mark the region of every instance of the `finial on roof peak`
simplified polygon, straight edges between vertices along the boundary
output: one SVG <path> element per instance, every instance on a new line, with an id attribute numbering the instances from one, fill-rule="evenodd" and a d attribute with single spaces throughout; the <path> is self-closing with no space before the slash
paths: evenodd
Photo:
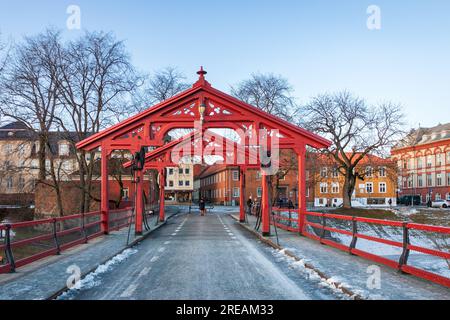
<path id="1" fill-rule="evenodd" d="M 203 66 L 201 66 L 199 71 L 196 73 L 201 77 L 199 78 L 204 78 L 204 76 L 208 73 L 204 70 Z"/>
<path id="2" fill-rule="evenodd" d="M 205 85 L 210 86 L 210 84 L 205 80 L 205 76 L 207 73 L 204 69 L 202 65 L 197 73 L 199 75 L 199 79 L 198 80 L 194 85 L 194 87 L 196 86 L 200 86 Z"/>

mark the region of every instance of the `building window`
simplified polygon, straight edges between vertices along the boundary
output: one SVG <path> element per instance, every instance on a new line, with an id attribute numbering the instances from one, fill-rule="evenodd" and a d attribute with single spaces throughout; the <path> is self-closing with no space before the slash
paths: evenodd
<path id="1" fill-rule="evenodd" d="M 9 189 L 9 190 L 13 188 L 13 177 L 7 177 L 6 184 L 7 189 Z"/>
<path id="2" fill-rule="evenodd" d="M 373 168 L 369 166 L 367 167 L 366 168 L 366 177 L 372 177 L 373 175 Z"/>
<path id="3" fill-rule="evenodd" d="M 179 186 L 183 186 L 183 180 L 179 180 Z"/>
<path id="4" fill-rule="evenodd" d="M 180 175 L 183 174 L 183 168 L 179 168 L 178 172 Z"/>
<path id="5" fill-rule="evenodd" d="M 450 186 L 450 173 L 447 173 L 447 186 Z"/>
<path id="6" fill-rule="evenodd" d="M 321 176 L 322 178 L 326 178 L 328 174 L 327 175 L 328 170 L 327 167 L 322 167 L 321 172 Z"/>
<path id="7" fill-rule="evenodd" d="M 186 175 L 190 174 L 190 168 L 185 168 L 185 173 Z"/>
<path id="8" fill-rule="evenodd" d="M 185 181 L 185 186 L 190 186 L 190 181 L 188 180 Z"/>
<path id="9" fill-rule="evenodd" d="M 433 181 L 432 176 L 431 174 L 427 174 L 427 186 L 430 186 L 428 187 L 432 186 Z"/>
<path id="10" fill-rule="evenodd" d="M 380 183 L 379 184 L 379 193 L 385 193 L 387 192 L 387 188 L 386 183 L 382 182 Z"/>
<path id="11" fill-rule="evenodd" d="M 366 192 L 370 194 L 371 193 L 373 193 L 373 183 L 371 182 L 367 183 L 366 184 Z"/>
<path id="12" fill-rule="evenodd" d="M 60 156 L 68 156 L 69 154 L 70 148 L 69 144 L 65 143 L 61 143 L 60 145 L 59 143 L 59 148 L 58 152 Z"/>
<path id="13" fill-rule="evenodd" d="M 334 167 L 332 171 L 332 176 L 333 178 L 337 178 L 339 175 L 339 171 L 337 167 Z"/>
<path id="14" fill-rule="evenodd" d="M 336 194 L 339 193 L 339 184 L 337 183 L 333 183 L 332 186 L 332 193 Z"/>
<path id="15" fill-rule="evenodd" d="M 427 168 L 431 168 L 432 167 L 433 157 L 434 156 L 430 155 L 428 156 L 427 157 Z"/>
<path id="16" fill-rule="evenodd" d="M 321 183 L 320 186 L 320 193 L 325 194 L 323 193 L 328 193 L 328 184 L 326 183 Z"/>
<path id="17" fill-rule="evenodd" d="M 418 177 L 418 187 L 423 187 L 423 177 L 424 176 L 420 175 Z"/>
<path id="18" fill-rule="evenodd" d="M 172 169 L 174 168 L 169 168 L 168 172 L 169 170 L 169 175 L 173 175 L 174 170 Z"/>
<path id="19" fill-rule="evenodd" d="M 411 176 L 409 176 L 407 180 L 407 182 L 408 188 L 412 188 L 413 186 L 413 177 Z"/>
<path id="20" fill-rule="evenodd" d="M 450 151 L 448 151 L 446 155 L 446 161 L 447 165 L 450 165 Z"/>
<path id="21" fill-rule="evenodd" d="M 25 180 L 21 175 L 18 180 L 18 187 L 20 190 L 24 189 L 25 185 Z"/>
<path id="22" fill-rule="evenodd" d="M 262 187 L 258 187 L 257 190 L 257 197 L 261 197 L 262 195 Z"/>
<path id="23" fill-rule="evenodd" d="M 435 200 L 441 200 L 441 194 L 440 193 L 436 193 L 435 198 Z"/>
<path id="24" fill-rule="evenodd" d="M 170 180 L 169 181 L 169 187 L 173 187 L 174 185 L 174 181 Z"/>
<path id="25" fill-rule="evenodd" d="M 235 170 L 233 172 L 233 181 L 239 181 L 239 171 Z"/>
<path id="26" fill-rule="evenodd" d="M 436 174 L 436 185 L 438 186 L 442 186 L 442 174 Z"/>
<path id="27" fill-rule="evenodd" d="M 386 177 L 386 167 L 379 167 L 379 176 L 382 177 Z"/>
<path id="28" fill-rule="evenodd" d="M 417 165 L 418 169 L 422 169 L 423 165 L 423 158 L 421 157 L 420 156 L 417 160 Z"/>
<path id="29" fill-rule="evenodd" d="M 442 153 L 441 155 L 440 153 L 436 155 L 436 166 L 442 166 Z"/>
<path id="30" fill-rule="evenodd" d="M 234 188 L 233 189 L 233 197 L 237 198 L 238 197 L 240 196 L 240 189 L 236 187 Z"/>
<path id="31" fill-rule="evenodd" d="M 130 198 L 129 197 L 129 188 L 123 188 L 122 193 L 122 197 L 126 199 Z"/>
<path id="32" fill-rule="evenodd" d="M 256 171 L 256 180 L 261 180 L 261 173 L 258 169 L 258 171 Z"/>
<path id="33" fill-rule="evenodd" d="M 446 200 L 450 200 L 450 193 L 447 193 L 446 196 Z"/>

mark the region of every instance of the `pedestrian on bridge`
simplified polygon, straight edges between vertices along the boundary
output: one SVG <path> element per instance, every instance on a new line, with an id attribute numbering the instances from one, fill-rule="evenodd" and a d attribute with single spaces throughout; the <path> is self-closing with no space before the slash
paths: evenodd
<path id="1" fill-rule="evenodd" d="M 205 199 L 202 197 L 199 202 L 199 207 L 201 214 L 201 216 L 204 216 L 205 215 L 206 207 L 205 209 L 206 202 L 205 204 Z"/>
<path id="2" fill-rule="evenodd" d="M 248 214 L 251 214 L 251 210 L 253 205 L 253 201 L 251 195 L 247 201 Z"/>

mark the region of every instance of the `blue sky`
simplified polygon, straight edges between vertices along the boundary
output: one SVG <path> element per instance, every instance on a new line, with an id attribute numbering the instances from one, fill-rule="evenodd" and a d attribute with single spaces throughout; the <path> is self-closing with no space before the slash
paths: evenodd
<path id="1" fill-rule="evenodd" d="M 195 73 L 202 64 L 209 73 L 208 80 L 217 88 L 228 92 L 230 86 L 246 78 L 253 72 L 271 72 L 282 75 L 292 83 L 299 102 L 306 102 L 311 97 L 320 93 L 347 89 L 373 103 L 389 100 L 403 105 L 409 126 L 430 126 L 450 121 L 450 1 L 446 0 L 371 0 L 344 0 L 276 1 L 272 0 L 180 1 L 171 0 L 161 1 L 86 1 L 74 0 L 6 1 L 0 0 L 0 28 L 3 38 L 11 37 L 18 42 L 22 36 L 34 34 L 50 26 L 62 29 L 66 38 L 76 37 L 84 30 L 114 31 L 118 38 L 125 40 L 135 65 L 141 70 L 150 71 L 169 66 L 176 66 L 193 82 L 196 78 Z M 71 3 L 81 8 L 81 31 L 70 31 L 66 28 L 67 8 Z M 368 16 L 366 12 L 368 5 L 378 5 L 381 10 L 381 30 L 370 30 L 365 26 Z"/>

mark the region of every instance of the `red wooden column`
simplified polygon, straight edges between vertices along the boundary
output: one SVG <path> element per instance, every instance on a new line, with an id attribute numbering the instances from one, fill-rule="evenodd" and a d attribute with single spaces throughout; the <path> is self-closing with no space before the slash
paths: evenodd
<path id="1" fill-rule="evenodd" d="M 144 209 L 143 194 L 143 183 L 144 171 L 140 170 L 136 172 L 136 207 L 135 228 L 135 233 L 140 235 L 141 233 L 142 235 L 142 226 Z"/>
<path id="2" fill-rule="evenodd" d="M 239 179 L 240 185 L 240 222 L 245 222 L 245 171 L 241 166 L 240 168 L 240 176 L 239 174 L 240 181 Z"/>
<path id="3" fill-rule="evenodd" d="M 298 162 L 298 218 L 299 234 L 303 234 L 305 226 L 306 212 L 306 150 L 305 146 L 302 147 L 296 150 Z"/>
<path id="4" fill-rule="evenodd" d="M 109 189 L 108 174 L 108 170 L 109 150 L 102 146 L 101 151 L 101 230 L 104 234 L 108 234 L 109 232 Z"/>
<path id="5" fill-rule="evenodd" d="M 159 196 L 160 207 L 159 214 L 159 218 L 160 222 L 164 222 L 165 220 L 165 202 L 164 197 L 165 193 L 164 189 L 165 183 L 165 170 L 164 168 L 159 170 L 159 181 L 160 181 L 159 185 L 160 189 Z"/>
<path id="6" fill-rule="evenodd" d="M 268 177 L 264 171 L 263 169 L 262 174 L 262 194 L 261 207 L 262 235 L 265 236 L 270 236 L 270 211 L 268 181 Z"/>

